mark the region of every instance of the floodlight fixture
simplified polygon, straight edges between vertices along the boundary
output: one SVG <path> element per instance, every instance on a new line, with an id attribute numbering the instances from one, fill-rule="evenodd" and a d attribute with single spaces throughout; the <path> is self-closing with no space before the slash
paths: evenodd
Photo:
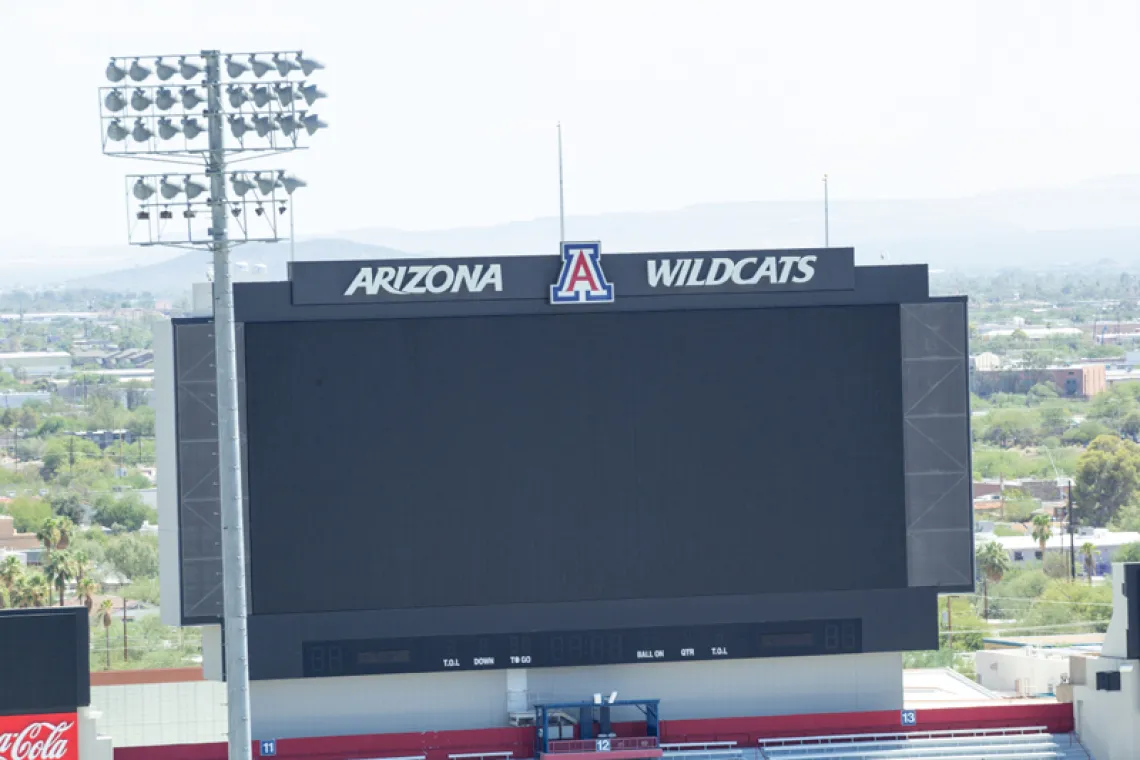
<path id="1" fill-rule="evenodd" d="M 191 219 L 195 217 L 196 213 L 188 206 L 183 212 L 183 217 L 187 219 Z"/>
<path id="2" fill-rule="evenodd" d="M 300 125 L 297 116 L 291 113 L 277 115 L 277 120 L 282 132 L 286 136 L 292 136 L 297 130 Z"/>
<path id="3" fill-rule="evenodd" d="M 328 124 L 324 122 L 315 114 L 311 114 L 303 117 L 301 121 L 307 132 L 311 136 L 320 129 L 327 128 Z"/>
<path id="4" fill-rule="evenodd" d="M 123 96 L 121 91 L 117 89 L 113 89 L 104 97 L 104 104 L 107 109 L 112 112 L 119 112 L 126 108 L 127 102 Z"/>
<path id="5" fill-rule="evenodd" d="M 314 84 L 308 85 L 302 85 L 299 89 L 299 93 L 309 107 L 318 99 L 327 97 L 328 96 Z"/>
<path id="6" fill-rule="evenodd" d="M 618 692 L 616 691 L 612 691 L 608 698 L 608 704 L 612 705 L 617 701 Z"/>
<path id="7" fill-rule="evenodd" d="M 295 92 L 292 83 L 285 82 L 275 85 L 275 93 L 282 107 L 289 107 L 296 98 Z"/>
<path id="8" fill-rule="evenodd" d="M 272 69 L 272 65 L 259 59 L 254 55 L 250 55 L 249 64 L 252 71 L 257 78 L 262 78 Z"/>
<path id="9" fill-rule="evenodd" d="M 158 79 L 162 81 L 167 81 L 176 73 L 177 69 L 163 62 L 163 58 L 158 58 L 155 62 L 155 72 Z"/>
<path id="10" fill-rule="evenodd" d="M 283 57 L 280 53 L 274 53 L 271 59 L 273 64 L 277 69 L 278 73 L 283 77 L 288 75 L 290 71 L 299 68 L 296 62 Z"/>
<path id="11" fill-rule="evenodd" d="M 113 119 L 108 126 L 107 133 L 108 138 L 114 141 L 120 142 L 125 140 L 130 133 L 125 127 L 123 127 L 119 119 Z"/>
<path id="12" fill-rule="evenodd" d="M 142 118 L 136 120 L 131 132 L 132 138 L 137 142 L 147 142 L 155 135 L 146 125 Z"/>
<path id="13" fill-rule="evenodd" d="M 190 117 L 183 117 L 181 123 L 183 132 L 187 139 L 192 140 L 203 132 L 203 128 L 196 118 Z"/>
<path id="14" fill-rule="evenodd" d="M 184 191 L 188 199 L 192 200 L 202 194 L 206 189 L 205 185 L 193 181 L 188 174 L 184 179 Z"/>
<path id="15" fill-rule="evenodd" d="M 226 71 L 229 77 L 235 79 L 241 76 L 250 69 L 249 65 L 236 60 L 232 55 L 226 55 L 225 60 Z"/>
<path id="16" fill-rule="evenodd" d="M 168 177 L 164 176 L 160 179 L 159 187 L 160 193 L 165 200 L 171 200 L 176 197 L 182 191 L 179 186 L 168 181 Z"/>
<path id="17" fill-rule="evenodd" d="M 272 132 L 277 130 L 278 126 L 274 120 L 268 115 L 261 115 L 253 117 L 253 124 L 258 136 L 263 138 L 267 136 Z"/>
<path id="18" fill-rule="evenodd" d="M 146 79 L 151 72 L 148 68 L 141 64 L 139 59 L 136 58 L 132 63 L 128 71 L 128 73 L 131 79 L 136 82 L 140 82 Z"/>
<path id="19" fill-rule="evenodd" d="M 174 125 L 169 117 L 160 117 L 157 122 L 158 134 L 162 140 L 170 140 L 182 131 L 175 125 Z"/>
<path id="20" fill-rule="evenodd" d="M 179 58 L 179 71 L 183 79 L 188 80 L 193 79 L 202 73 L 202 67 L 196 64 L 189 62 L 185 56 Z"/>
<path id="21" fill-rule="evenodd" d="M 192 110 L 202 103 L 203 99 L 199 96 L 193 87 L 183 87 L 180 91 L 181 100 L 183 105 L 186 110 Z"/>
<path id="22" fill-rule="evenodd" d="M 236 114 L 228 116 L 231 132 L 236 139 L 241 140 L 245 134 L 254 128 L 245 117 Z"/>
<path id="23" fill-rule="evenodd" d="M 236 172 L 231 177 L 231 183 L 234 191 L 239 197 L 243 197 L 250 191 L 254 189 L 254 185 Z"/>
<path id="24" fill-rule="evenodd" d="M 296 63 L 305 76 L 310 76 L 314 71 L 326 68 L 323 64 L 313 59 L 306 58 L 299 52 L 296 59 Z"/>
<path id="25" fill-rule="evenodd" d="M 226 89 L 228 100 L 232 108 L 236 109 L 240 109 L 245 103 L 249 101 L 249 96 L 245 90 L 240 86 L 231 84 Z"/>
<path id="26" fill-rule="evenodd" d="M 593 696 L 593 703 L 596 705 L 602 705 L 602 697 L 601 693 L 595 693 Z"/>
<path id="27" fill-rule="evenodd" d="M 279 172 L 279 182 L 287 194 L 292 194 L 296 189 L 307 186 L 306 182 L 296 177 L 290 176 L 286 176 L 283 172 Z"/>
<path id="28" fill-rule="evenodd" d="M 254 103 L 257 108 L 264 108 L 271 102 L 272 96 L 268 87 L 264 85 L 259 85 L 250 88 L 250 94 Z"/>
<path id="29" fill-rule="evenodd" d="M 113 83 L 117 83 L 123 80 L 127 75 L 127 71 L 118 65 L 116 61 L 112 59 L 105 72 L 107 79 Z"/>
<path id="30" fill-rule="evenodd" d="M 177 102 L 171 90 L 165 87 L 159 87 L 155 93 L 155 104 L 158 109 L 165 111 L 171 109 Z"/>
<path id="31" fill-rule="evenodd" d="M 138 87 L 131 96 L 130 107 L 136 111 L 145 111 L 153 104 L 153 100 L 149 97 L 144 89 Z"/>
<path id="32" fill-rule="evenodd" d="M 132 189 L 133 196 L 140 201 L 146 201 L 153 195 L 155 191 L 153 187 L 147 183 L 140 176 L 136 181 Z"/>
<path id="33" fill-rule="evenodd" d="M 173 213 L 167 208 L 165 208 L 159 212 L 160 219 L 168 220 L 173 218 Z"/>
<path id="34" fill-rule="evenodd" d="M 263 195 L 270 195 L 279 184 L 277 176 L 271 174 L 267 177 L 258 172 L 254 176 L 254 180 L 257 186 L 259 192 Z"/>

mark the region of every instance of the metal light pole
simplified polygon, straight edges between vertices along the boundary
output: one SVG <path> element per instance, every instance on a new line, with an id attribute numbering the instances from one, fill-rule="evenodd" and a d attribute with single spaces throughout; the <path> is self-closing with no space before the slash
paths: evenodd
<path id="1" fill-rule="evenodd" d="M 829 199 L 828 176 L 826 173 L 823 177 L 824 203 L 824 216 L 825 248 L 829 247 Z"/>
<path id="2" fill-rule="evenodd" d="M 222 53 L 207 49 L 196 56 L 178 56 L 177 68 L 156 57 L 149 69 L 140 58 L 113 58 L 106 74 L 116 86 L 101 90 L 101 115 L 104 153 L 117 156 L 136 156 L 179 163 L 204 163 L 206 185 L 186 174 L 182 185 L 170 181 L 170 175 L 134 175 L 130 193 L 139 203 L 129 234 L 131 244 L 206 248 L 212 253 L 216 380 L 217 386 L 219 489 L 222 525 L 225 673 L 228 702 L 228 747 L 230 760 L 252 760 L 247 629 L 247 594 L 234 304 L 230 254 L 233 243 L 279 241 L 275 213 L 290 213 L 290 241 L 292 237 L 292 192 L 305 184 L 280 172 L 235 172 L 230 176 L 237 199 L 231 203 L 226 195 L 226 154 L 257 150 L 266 155 L 299 149 L 298 138 L 327 126 L 316 116 L 296 107 L 299 100 L 309 105 L 325 95 L 314 86 L 288 79 L 295 70 L 307 76 L 323 66 L 299 53 L 249 53 L 247 63 L 225 55 L 225 70 L 233 81 L 250 71 L 258 80 L 275 69 L 283 79 L 263 84 L 229 81 L 223 101 Z M 184 80 L 197 80 L 205 91 L 205 112 L 194 110 L 203 102 L 192 85 L 182 87 L 176 99 L 172 88 L 137 86 L 126 81 L 143 82 L 153 70 L 161 82 L 179 73 Z M 173 222 L 175 199 L 184 194 L 184 230 Z M 199 210 L 209 210 L 208 229 L 195 228 Z M 121 122 L 128 110 L 136 111 L 134 127 L 129 131 Z M 238 147 L 226 148 L 225 136 L 227 120 Z M 234 240 L 228 230 L 231 213 L 242 233 Z M 134 240 L 134 222 L 145 222 L 145 237 Z M 256 223 L 268 229 L 251 235 L 251 226 Z M 205 117 L 206 129 L 202 130 L 196 118 Z M 195 200 L 208 190 L 205 201 Z M 279 188 L 290 198 L 278 197 Z M 271 54 L 271 62 L 258 59 Z M 162 200 L 150 200 L 157 192 Z M 181 136 L 182 144 L 170 143 Z"/>
<path id="3" fill-rule="evenodd" d="M 219 56 L 218 51 L 204 51 L 206 70 L 208 152 L 205 170 L 210 181 L 214 319 L 217 390 L 219 484 L 221 497 L 225 657 L 227 691 L 229 760 L 248 760 L 252 753 L 250 714 L 245 557 L 235 330 L 232 282 L 227 231 L 224 136 L 223 132 Z"/>

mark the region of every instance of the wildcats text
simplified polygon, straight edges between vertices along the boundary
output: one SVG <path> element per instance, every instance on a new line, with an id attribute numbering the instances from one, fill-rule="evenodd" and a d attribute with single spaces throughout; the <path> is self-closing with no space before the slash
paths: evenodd
<path id="1" fill-rule="evenodd" d="M 653 288 L 710 287 L 727 285 L 752 286 L 764 283 L 777 285 L 791 283 L 800 284 L 810 282 L 815 274 L 814 265 L 818 257 L 814 255 L 782 255 L 778 256 L 734 258 L 704 257 L 666 259 L 650 259 L 647 263 L 648 284 Z"/>

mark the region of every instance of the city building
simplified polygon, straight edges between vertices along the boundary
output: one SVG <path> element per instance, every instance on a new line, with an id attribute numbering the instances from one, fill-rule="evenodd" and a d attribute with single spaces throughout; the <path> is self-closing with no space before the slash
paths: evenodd
<path id="1" fill-rule="evenodd" d="M 0 353 L 0 368 L 10 372 L 21 371 L 29 377 L 47 377 L 70 372 L 71 368 L 71 357 L 69 353 L 58 351 L 16 352 Z"/>
<path id="2" fill-rule="evenodd" d="M 14 518 L 8 515 L 0 515 L 0 552 L 22 552 L 40 549 L 40 541 L 34 533 L 23 533 L 15 531 Z"/>
<path id="3" fill-rule="evenodd" d="M 1044 383 L 1052 384 L 1060 395 L 1068 397 L 1091 398 L 1107 389 L 1106 370 L 1104 364 L 1083 364 L 1073 366 L 1036 369 L 1024 368 L 973 372 L 973 391 L 983 397 L 998 393 L 1027 393 L 1033 386 Z"/>

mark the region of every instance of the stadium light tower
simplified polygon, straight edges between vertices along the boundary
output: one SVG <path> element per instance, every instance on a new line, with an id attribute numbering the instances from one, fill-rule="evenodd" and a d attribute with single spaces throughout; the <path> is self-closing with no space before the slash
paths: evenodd
<path id="1" fill-rule="evenodd" d="M 310 108 L 326 94 L 307 79 L 323 66 L 297 50 L 225 54 L 207 49 L 195 55 L 112 57 L 105 73 L 111 85 L 100 89 L 100 116 L 103 152 L 107 155 L 145 159 L 193 166 L 197 171 L 128 176 L 128 242 L 139 245 L 162 245 L 210 250 L 213 255 L 213 287 L 218 416 L 218 462 L 223 534 L 225 664 L 228 702 L 228 743 L 230 760 L 251 760 L 245 560 L 235 332 L 230 250 L 235 243 L 281 241 L 276 219 L 288 212 L 292 231 L 292 193 L 306 184 L 280 170 L 240 171 L 227 175 L 227 156 L 249 152 L 241 161 L 304 148 L 306 139 L 327 126 Z M 229 235 L 228 220 L 233 216 L 241 235 Z M 227 127 L 236 144 L 226 145 Z M 227 178 L 236 198 L 228 200 Z"/>

